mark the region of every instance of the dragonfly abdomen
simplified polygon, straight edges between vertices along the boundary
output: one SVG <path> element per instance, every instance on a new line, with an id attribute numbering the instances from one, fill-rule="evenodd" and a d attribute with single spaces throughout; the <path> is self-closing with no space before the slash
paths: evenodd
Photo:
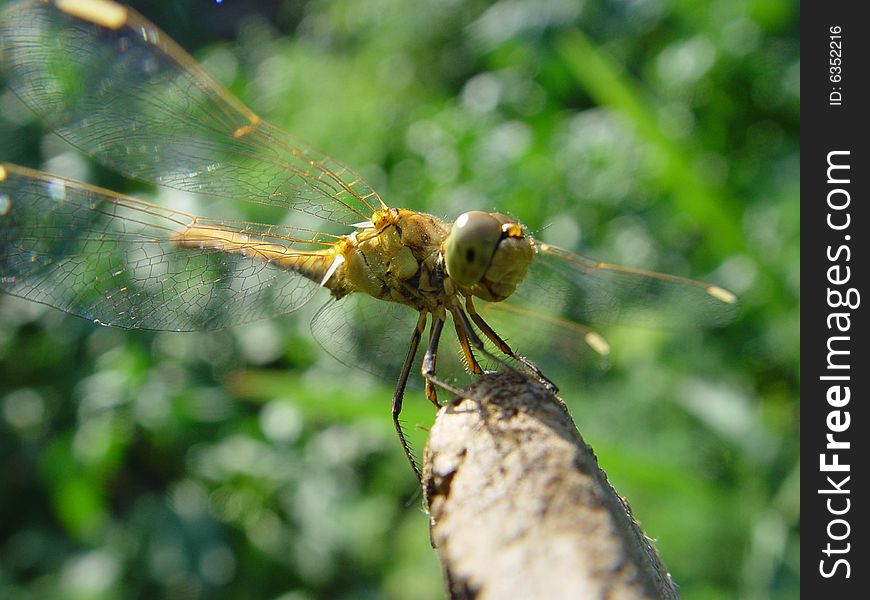
<path id="1" fill-rule="evenodd" d="M 256 237 L 214 226 L 194 223 L 182 232 L 176 233 L 173 237 L 174 243 L 185 248 L 210 250 L 217 252 L 237 253 L 255 259 L 274 264 L 283 269 L 297 273 L 313 281 L 331 288 L 328 284 L 330 269 L 334 270 L 335 259 L 339 252 L 334 248 L 319 250 L 308 250 L 296 249 L 290 246 L 268 242 Z"/>

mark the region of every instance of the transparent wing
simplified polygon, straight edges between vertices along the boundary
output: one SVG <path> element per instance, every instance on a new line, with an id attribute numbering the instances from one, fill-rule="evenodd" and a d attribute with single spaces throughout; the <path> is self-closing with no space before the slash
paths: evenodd
<path id="1" fill-rule="evenodd" d="M 325 351 L 345 365 L 359 368 L 389 380 L 395 380 L 399 375 L 409 347 L 410 340 L 418 319 L 418 313 L 409 307 L 376 299 L 363 294 L 352 294 L 339 300 L 330 299 L 318 310 L 311 323 L 311 330 L 314 337 Z M 423 341 L 415 359 L 415 366 L 422 360 Z M 419 379 L 412 376 L 409 381 Z"/>
<path id="2" fill-rule="evenodd" d="M 339 300 L 330 299 L 317 313 L 310 324 L 313 335 L 326 352 L 347 366 L 356 367 L 393 382 L 397 380 L 408 351 L 412 334 L 418 318 L 418 313 L 405 305 L 379 300 L 363 294 L 352 294 Z M 457 340 L 452 327 L 452 322 L 447 322 L 438 349 L 436 371 L 439 377 L 452 383 L 463 386 L 470 382 Z M 421 366 L 428 339 L 428 330 L 419 344 L 407 385 L 412 388 L 422 388 Z"/>
<path id="3" fill-rule="evenodd" d="M 476 302 L 479 313 L 516 353 L 527 357 L 555 381 L 581 371 L 586 378 L 600 376 L 601 368 L 609 365 L 610 346 L 603 336 L 584 324 L 628 323 L 670 328 L 697 325 L 722 325 L 734 317 L 738 309 L 736 298 L 730 292 L 710 284 L 669 275 L 632 269 L 594 260 L 548 244 L 536 242 L 536 254 L 525 279 L 512 296 L 500 303 Z"/>
<path id="4" fill-rule="evenodd" d="M 324 234 L 286 227 L 259 225 L 254 223 L 216 221 L 171 210 L 88 185 L 7 164 L 0 164 L 0 290 L 54 307 L 107 325 L 158 330 L 189 330 L 212 329 L 286 313 L 304 305 L 319 288 L 318 283 L 288 270 L 288 265 L 314 261 L 330 242 Z"/>
<path id="5" fill-rule="evenodd" d="M 338 162 L 262 120 L 201 69 L 196 62 L 160 30 L 131 9 L 103 0 L 59 0 L 50 2 L 30 1 L 12 4 L 0 18 L 0 63 L 10 88 L 57 133 L 102 164 L 130 177 L 182 190 L 256 202 L 296 210 L 344 225 L 370 220 L 373 210 L 384 206 L 377 194 L 356 174 Z"/>
<path id="6" fill-rule="evenodd" d="M 510 347 L 517 354 L 525 357 L 537 366 L 552 381 L 559 382 L 582 372 L 583 379 L 589 381 L 600 377 L 609 364 L 610 346 L 602 335 L 588 327 L 559 316 L 540 303 L 534 308 L 516 303 L 510 299 L 499 303 L 476 302 L 478 311 L 483 318 Z"/>
<path id="7" fill-rule="evenodd" d="M 711 284 L 675 276 L 624 267 L 599 261 L 544 243 L 536 242 L 536 255 L 525 280 L 508 302 L 531 310 L 536 313 L 558 317 L 580 323 L 630 323 L 672 328 L 687 325 L 720 326 L 732 320 L 738 312 L 738 301 L 731 292 Z"/>

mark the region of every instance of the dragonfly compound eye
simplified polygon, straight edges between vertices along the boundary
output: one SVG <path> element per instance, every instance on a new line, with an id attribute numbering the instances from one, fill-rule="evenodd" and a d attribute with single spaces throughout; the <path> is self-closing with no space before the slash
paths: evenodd
<path id="1" fill-rule="evenodd" d="M 452 227 L 445 246 L 445 259 L 448 275 L 460 285 L 472 286 L 483 278 L 492 260 L 493 255 L 502 237 L 502 224 L 490 214 L 480 211 L 470 211 L 459 216 Z"/>

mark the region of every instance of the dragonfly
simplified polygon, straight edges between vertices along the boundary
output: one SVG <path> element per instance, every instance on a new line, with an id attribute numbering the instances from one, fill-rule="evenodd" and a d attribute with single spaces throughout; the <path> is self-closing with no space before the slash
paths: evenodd
<path id="1" fill-rule="evenodd" d="M 418 358 L 426 397 L 438 407 L 437 389 L 460 392 L 435 369 L 445 327 L 452 322 L 451 342 L 464 369 L 476 376 L 487 371 L 482 361 L 524 372 L 555 388 L 533 361 L 518 353 L 490 323 L 497 316 L 511 316 L 525 328 L 548 325 L 603 354 L 610 350 L 604 338 L 580 324 L 581 319 L 619 322 L 652 306 L 683 322 L 716 325 L 730 321 L 738 307 L 735 295 L 718 285 L 598 261 L 535 239 L 519 221 L 500 213 L 469 210 L 451 223 L 430 214 L 388 206 L 373 188 L 347 166 L 269 123 L 237 99 L 163 32 L 132 9 L 107 0 L 27 0 L 9 5 L 0 18 L 0 63 L 7 85 L 48 127 L 97 162 L 129 178 L 231 202 L 249 202 L 285 210 L 288 224 L 269 224 L 192 214 L 84 183 L 8 163 L 0 163 L 0 291 L 60 309 L 102 325 L 133 329 L 177 331 L 211 330 L 290 313 L 325 295 L 327 300 L 310 322 L 313 335 L 330 353 L 350 364 L 398 352 L 397 380 L 392 399 L 392 422 L 413 470 L 421 476 L 399 420 L 407 383 Z M 376 324 L 383 334 L 376 340 L 354 338 L 356 328 Z"/>

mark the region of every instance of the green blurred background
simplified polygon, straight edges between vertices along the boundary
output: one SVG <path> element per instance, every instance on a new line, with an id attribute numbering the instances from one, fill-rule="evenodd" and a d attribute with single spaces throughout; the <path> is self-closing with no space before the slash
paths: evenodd
<path id="1" fill-rule="evenodd" d="M 133 3 L 260 114 L 361 171 L 389 204 L 452 216 L 471 208 L 509 212 L 548 240 L 605 260 L 715 281 L 741 296 L 740 317 L 722 329 L 667 331 L 622 327 L 603 328 L 614 350 L 608 369 L 559 383 L 580 430 L 660 551 L 686 599 L 799 597 L 799 81 L 798 4 L 787 0 L 431 1 L 180 1 Z M 103 329 L 45 307 L 2 295 L 0 302 L 0 598 L 442 598 L 444 591 L 415 482 L 393 433 L 388 411 L 392 382 L 345 370 L 310 339 L 306 313 L 216 333 L 164 334 Z M 0 158 L 153 198 L 157 192 L 107 174 L 41 127 L 11 93 L 0 87 Z M 406 423 L 428 426 L 434 413 L 418 390 L 406 397 Z M 412 438 L 421 450 L 426 433 L 418 428 Z"/>

